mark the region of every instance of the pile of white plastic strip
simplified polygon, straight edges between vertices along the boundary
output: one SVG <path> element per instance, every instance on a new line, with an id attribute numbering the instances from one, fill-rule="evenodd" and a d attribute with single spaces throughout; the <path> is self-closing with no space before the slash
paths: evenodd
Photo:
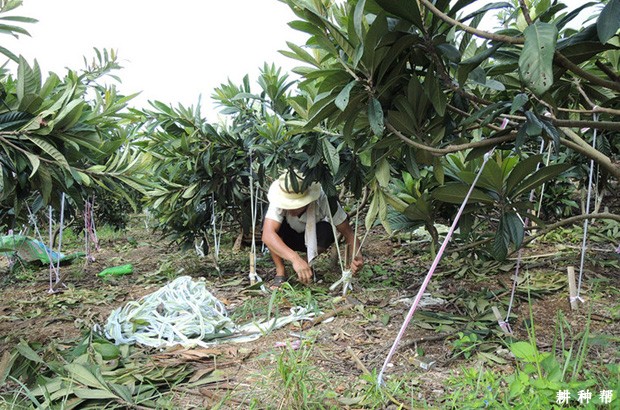
<path id="1" fill-rule="evenodd" d="M 194 281 L 190 276 L 181 276 L 155 292 L 143 297 L 138 301 L 128 302 L 124 307 L 113 310 L 105 326 L 105 335 L 117 344 L 131 344 L 135 343 L 158 348 L 180 345 L 187 347 L 212 345 L 223 341 L 230 342 L 238 342 L 254 340 L 266 333 L 292 322 L 311 319 L 314 315 L 303 308 L 293 308 L 289 316 L 276 318 L 258 323 L 252 323 L 242 326 L 235 325 L 229 317 L 223 304 L 207 290 L 204 281 Z"/>

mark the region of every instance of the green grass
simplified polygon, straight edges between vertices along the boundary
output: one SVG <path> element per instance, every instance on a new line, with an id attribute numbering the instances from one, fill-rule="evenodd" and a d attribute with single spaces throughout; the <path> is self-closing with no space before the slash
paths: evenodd
<path id="1" fill-rule="evenodd" d="M 459 372 L 455 372 L 447 381 L 448 394 L 444 403 L 446 408 L 461 409 L 488 408 L 507 409 L 535 409 L 560 408 L 556 401 L 558 392 L 562 390 L 570 390 L 572 397 L 571 405 L 576 405 L 579 391 L 591 391 L 595 392 L 588 408 L 601 404 L 600 399 L 596 395 L 600 390 L 613 389 L 617 392 L 620 385 L 620 372 L 617 365 L 607 366 L 587 362 L 593 356 L 589 354 L 592 340 L 590 330 L 591 321 L 589 316 L 581 331 L 576 332 L 561 311 L 557 313 L 553 344 L 550 349 L 544 349 L 538 346 L 536 336 L 536 326 L 531 308 L 530 317 L 529 337 L 527 341 L 508 341 L 507 346 L 516 359 L 516 365 L 513 372 L 507 374 L 494 367 L 487 367 L 482 363 L 473 367 L 463 366 Z M 598 338 L 597 344 L 606 344 L 604 338 Z M 610 408 L 618 404 L 620 400 L 616 397 Z"/>

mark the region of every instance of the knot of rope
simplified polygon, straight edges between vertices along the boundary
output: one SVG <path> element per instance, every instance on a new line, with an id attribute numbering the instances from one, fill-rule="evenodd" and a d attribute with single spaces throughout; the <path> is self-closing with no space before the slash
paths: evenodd
<path id="1" fill-rule="evenodd" d="M 248 276 L 250 281 L 251 286 L 252 285 L 263 282 L 262 278 L 255 272 L 250 272 Z M 267 293 L 268 293 L 268 291 L 264 284 L 261 284 L 260 288 L 262 292 Z"/>
<path id="2" fill-rule="evenodd" d="M 577 302 L 585 303 L 585 301 L 579 296 L 572 296 L 571 295 L 570 300 L 571 303 L 575 302 L 579 301 Z"/>
<path id="3" fill-rule="evenodd" d="M 498 324 L 500 327 L 505 333 L 512 334 L 512 330 L 509 323 L 506 321 L 502 320 L 498 320 Z"/>
<path id="4" fill-rule="evenodd" d="M 343 296 L 346 296 L 348 290 L 352 290 L 352 284 L 351 286 L 352 277 L 353 275 L 351 270 L 347 270 L 342 270 L 342 275 L 340 279 L 330 286 L 330 291 L 332 291 L 336 289 L 341 283 L 343 287 L 342 292 Z"/>

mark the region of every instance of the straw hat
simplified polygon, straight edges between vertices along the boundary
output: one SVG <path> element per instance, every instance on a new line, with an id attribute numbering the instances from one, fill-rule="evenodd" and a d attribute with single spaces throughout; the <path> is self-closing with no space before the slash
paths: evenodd
<path id="1" fill-rule="evenodd" d="M 319 183 L 313 182 L 304 192 L 296 192 L 292 185 L 288 172 L 286 172 L 271 184 L 267 195 L 270 203 L 281 209 L 296 209 L 301 208 L 318 199 L 321 192 L 321 187 Z M 300 189 L 304 181 L 294 174 L 293 177 L 297 179 L 297 185 Z"/>

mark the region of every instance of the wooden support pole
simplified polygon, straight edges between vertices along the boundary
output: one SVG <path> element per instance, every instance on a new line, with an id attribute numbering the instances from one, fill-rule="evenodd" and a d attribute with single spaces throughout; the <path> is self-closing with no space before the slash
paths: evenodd
<path id="1" fill-rule="evenodd" d="M 256 270 L 254 253 L 252 252 L 249 253 L 249 257 L 250 267 L 249 265 L 250 273 L 250 277 L 251 285 L 254 285 L 255 283 L 255 276 Z"/>
<path id="2" fill-rule="evenodd" d="M 570 266 L 567 269 L 568 276 L 569 292 L 569 299 L 570 305 L 572 310 L 578 310 L 577 288 L 576 284 L 575 271 L 574 267 Z"/>

